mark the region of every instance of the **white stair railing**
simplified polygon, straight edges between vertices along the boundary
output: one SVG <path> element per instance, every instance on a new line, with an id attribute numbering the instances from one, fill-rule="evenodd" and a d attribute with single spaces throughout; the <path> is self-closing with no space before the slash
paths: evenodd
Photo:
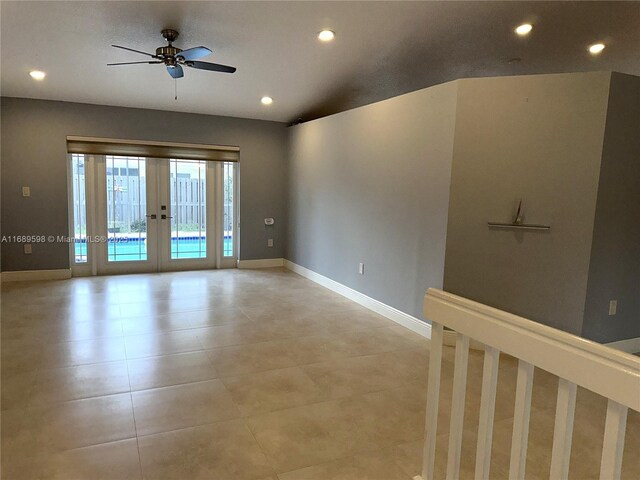
<path id="1" fill-rule="evenodd" d="M 475 340 L 485 345 L 475 470 L 475 480 L 484 480 L 489 478 L 497 379 L 500 353 L 503 352 L 518 359 L 514 416 L 509 471 L 509 479 L 520 480 L 525 477 L 525 471 L 534 368 L 538 367 L 559 377 L 550 471 L 549 479 L 568 479 L 577 386 L 584 387 L 608 399 L 600 472 L 600 480 L 616 480 L 620 478 L 628 408 L 640 411 L 640 359 L 630 355 L 570 334 L 464 298 L 435 289 L 429 289 L 424 299 L 424 314 L 432 323 L 432 330 L 426 414 L 426 435 L 422 475 L 423 480 L 434 480 L 434 473 L 443 340 L 443 326 L 456 331 L 456 345 L 446 478 L 452 480 L 459 478 L 463 428 L 469 342 Z"/>

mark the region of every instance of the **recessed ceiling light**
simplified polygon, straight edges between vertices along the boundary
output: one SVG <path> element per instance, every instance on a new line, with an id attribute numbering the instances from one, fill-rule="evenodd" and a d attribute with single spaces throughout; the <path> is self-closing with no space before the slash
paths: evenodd
<path id="1" fill-rule="evenodd" d="M 598 54 L 602 52 L 604 50 L 605 46 L 603 43 L 598 43 L 591 45 L 588 49 L 591 54 Z"/>
<path id="2" fill-rule="evenodd" d="M 29 73 L 32 78 L 36 80 L 42 80 L 46 77 L 46 73 L 42 71 L 34 70 Z"/>
<path id="3" fill-rule="evenodd" d="M 330 30 L 322 30 L 318 35 L 318 39 L 324 42 L 328 42 L 333 40 L 335 37 L 335 32 L 334 32 Z"/>
<path id="4" fill-rule="evenodd" d="M 271 97 L 267 96 L 263 96 L 261 99 L 261 103 L 265 105 L 269 105 L 273 103 L 273 99 Z"/>
<path id="5" fill-rule="evenodd" d="M 523 36 L 529 34 L 531 31 L 533 27 L 531 24 L 522 24 L 515 29 L 515 32 L 519 35 Z"/>

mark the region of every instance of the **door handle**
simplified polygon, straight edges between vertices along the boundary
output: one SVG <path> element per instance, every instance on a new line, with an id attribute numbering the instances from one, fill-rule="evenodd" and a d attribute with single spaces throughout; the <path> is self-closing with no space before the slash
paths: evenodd
<path id="1" fill-rule="evenodd" d="M 146 217 L 152 219 L 156 219 L 157 217 L 157 215 L 155 214 L 150 214 L 146 215 Z"/>
<path id="2" fill-rule="evenodd" d="M 173 217 L 174 216 L 169 216 L 168 218 L 166 214 L 162 214 L 161 217 L 161 219 L 166 220 L 167 218 L 172 219 Z"/>

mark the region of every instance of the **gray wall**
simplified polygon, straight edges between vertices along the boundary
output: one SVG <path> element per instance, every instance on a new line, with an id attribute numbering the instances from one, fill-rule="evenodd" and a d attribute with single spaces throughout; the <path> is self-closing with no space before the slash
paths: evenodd
<path id="1" fill-rule="evenodd" d="M 582 336 L 601 342 L 608 342 L 631 338 L 640 337 L 640 78 L 632 76 L 615 73 L 612 76 L 600 174 L 586 304 Z M 616 316 L 608 316 L 609 302 L 612 298 L 619 302 Z"/>
<path id="2" fill-rule="evenodd" d="M 453 82 L 412 93 L 307 123 L 291 128 L 289 167 L 289 230 L 286 258 L 385 303 L 417 317 L 422 317 L 422 302 L 426 288 L 442 286 L 457 83 Z M 365 276 L 358 275 L 358 262 L 365 262 Z"/>
<path id="3" fill-rule="evenodd" d="M 237 145 L 241 155 L 240 178 L 241 236 L 240 259 L 278 258 L 284 255 L 285 226 L 287 130 L 283 123 L 234 118 L 72 103 L 8 98 L 2 98 L 1 110 L 2 196 L 1 226 L 3 235 L 67 235 L 68 229 L 66 162 L 66 135 L 78 135 L 160 141 Z M 33 244 L 33 255 L 24 255 L 20 244 L 2 243 L 2 269 L 6 271 L 67 268 L 69 264 L 67 244 Z M 267 234 L 262 220 L 266 217 L 275 217 L 276 224 L 273 228 L 274 248 L 266 247 Z M 31 197 L 26 199 L 21 196 L 22 185 L 31 186 Z"/>
<path id="4" fill-rule="evenodd" d="M 492 78 L 460 81 L 458 97 L 444 281 L 444 286 L 447 291 L 577 334 L 581 334 L 585 299 L 610 77 L 610 73 L 591 73 Z M 519 232 L 488 229 L 487 221 L 511 222 L 519 198 L 523 198 L 525 222 L 551 225 L 550 232 Z"/>

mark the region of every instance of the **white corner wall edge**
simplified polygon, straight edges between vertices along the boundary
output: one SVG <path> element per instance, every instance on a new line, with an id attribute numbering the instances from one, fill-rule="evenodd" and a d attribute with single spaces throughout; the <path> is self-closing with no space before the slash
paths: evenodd
<path id="1" fill-rule="evenodd" d="M 285 259 L 284 262 L 284 267 L 363 306 L 395 322 L 404 327 L 429 339 L 431 338 L 431 325 L 414 317 L 381 302 L 353 289 L 320 274 Z"/>
<path id="2" fill-rule="evenodd" d="M 618 341 L 603 344 L 609 347 L 625 352 L 634 354 L 640 352 L 640 337 L 637 337 Z"/>
<path id="3" fill-rule="evenodd" d="M 237 266 L 241 269 L 254 269 L 265 268 L 284 267 L 284 258 L 275 258 L 273 259 L 266 259 L 244 260 L 239 260 Z"/>
<path id="4" fill-rule="evenodd" d="M 53 270 L 37 270 L 15 271 L 5 271 L 0 274 L 1 282 L 34 281 L 71 279 L 71 269 L 55 269 Z"/>

